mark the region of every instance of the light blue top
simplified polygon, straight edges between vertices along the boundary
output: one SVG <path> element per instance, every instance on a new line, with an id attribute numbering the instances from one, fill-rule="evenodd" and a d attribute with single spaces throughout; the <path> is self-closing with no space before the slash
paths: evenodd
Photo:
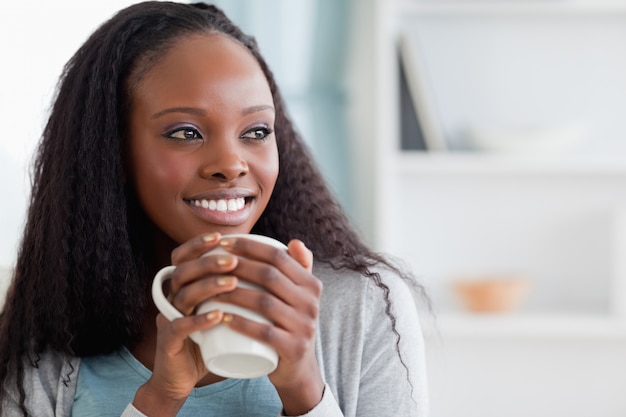
<path id="1" fill-rule="evenodd" d="M 83 358 L 79 369 L 77 387 L 72 412 L 72 417 L 119 417 L 128 403 L 132 402 L 136 390 L 149 379 L 151 372 L 140 363 L 127 349 L 124 348 L 109 355 Z M 281 412 L 281 402 L 274 387 L 266 377 L 251 379 L 230 379 L 194 389 L 179 412 L 178 417 L 195 416 L 209 416 L 232 417 L 248 416 L 255 417 L 276 417 Z"/>

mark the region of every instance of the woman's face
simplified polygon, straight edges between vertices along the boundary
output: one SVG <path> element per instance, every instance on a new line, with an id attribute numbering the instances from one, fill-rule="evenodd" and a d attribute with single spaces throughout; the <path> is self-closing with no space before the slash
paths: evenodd
<path id="1" fill-rule="evenodd" d="M 266 208 L 278 175 L 278 154 L 274 131 L 275 111 L 269 85 L 257 61 L 242 45 L 222 35 L 193 35 L 180 40 L 167 55 L 143 76 L 132 92 L 129 127 L 130 141 L 128 160 L 129 179 L 133 182 L 143 209 L 156 226 L 178 244 L 204 233 L 218 231 L 222 233 L 248 233 Z"/>

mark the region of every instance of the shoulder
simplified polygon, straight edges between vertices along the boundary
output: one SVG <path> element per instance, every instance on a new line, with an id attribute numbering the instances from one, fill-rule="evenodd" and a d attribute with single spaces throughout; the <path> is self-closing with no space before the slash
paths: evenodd
<path id="1" fill-rule="evenodd" d="M 402 314 L 406 308 L 410 314 L 415 309 L 416 303 L 415 293 L 408 282 L 396 272 L 383 265 L 370 268 L 373 275 L 366 276 L 357 271 L 346 269 L 335 269 L 325 263 L 317 263 L 314 268 L 313 272 L 323 285 L 321 308 L 340 308 L 344 310 L 362 310 L 374 313 L 379 312 L 381 308 L 385 311 L 389 308 Z"/>
<path id="2" fill-rule="evenodd" d="M 74 357 L 69 357 L 52 350 L 47 351 L 30 356 L 25 354 L 23 359 L 24 375 L 24 386 L 26 397 L 26 408 L 35 411 L 34 415 L 44 415 L 43 410 L 70 410 L 74 395 L 78 376 L 78 371 L 80 360 Z M 19 404 L 19 394 L 14 380 L 9 384 L 5 386 L 5 398 L 10 408 Z"/>
<path id="3" fill-rule="evenodd" d="M 320 303 L 319 326 L 322 333 L 330 333 L 338 337 L 353 337 L 357 334 L 367 337 L 368 333 L 374 332 L 384 335 L 407 332 L 412 336 L 420 337 L 416 292 L 408 282 L 396 272 L 382 265 L 371 268 L 374 275 L 364 275 L 356 271 L 345 269 L 337 270 L 326 264 L 321 264 L 314 267 L 314 272 L 323 284 L 323 289 Z"/>
<path id="4" fill-rule="evenodd" d="M 53 350 L 47 350 L 30 359 L 25 359 L 25 365 L 27 373 L 32 377 L 46 383 L 56 384 L 65 371 L 66 373 L 69 380 L 77 378 L 79 359 L 74 357 L 70 357 Z"/>
<path id="5" fill-rule="evenodd" d="M 364 275 L 356 271 L 342 269 L 336 270 L 329 266 L 321 264 L 314 268 L 314 272 L 324 285 L 320 303 L 318 336 L 316 349 L 324 377 L 345 415 L 361 415 L 366 410 L 369 415 L 383 415 L 386 411 L 396 415 L 428 415 L 416 412 L 416 404 L 426 410 L 428 402 L 425 366 L 425 350 L 418 313 L 417 299 L 411 285 L 399 274 L 383 265 L 370 268 L 375 275 Z"/>

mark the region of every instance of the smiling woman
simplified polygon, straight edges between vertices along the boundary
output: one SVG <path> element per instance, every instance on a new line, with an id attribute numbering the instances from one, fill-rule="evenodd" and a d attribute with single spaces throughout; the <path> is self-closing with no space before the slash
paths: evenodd
<path id="1" fill-rule="evenodd" d="M 0 321 L 0 415 L 196 416 L 204 414 L 226 416 L 427 416 L 428 409 L 423 342 L 411 289 L 422 290 L 419 284 L 390 261 L 366 247 L 350 225 L 289 118 L 278 87 L 253 38 L 245 35 L 216 7 L 201 3 L 142 2 L 122 10 L 97 29 L 67 64 L 37 153 L 31 203 L 12 283 Z M 271 347 L 279 357 L 276 369 L 266 376 L 242 380 L 227 379 L 208 370 L 191 335 L 213 329 L 225 326 Z M 149 294 L 156 271 L 173 265 L 166 296 L 182 316 L 170 321 L 158 312 Z M 201 303 L 213 300 L 249 309 L 268 320 L 261 323 L 219 309 L 197 314 Z M 259 242 L 221 236 L 232 233 L 265 235 L 286 244 L 287 251 Z M 261 291 L 237 286 L 239 280 L 261 287 Z M 207 254 L 218 246 L 227 253 Z"/>

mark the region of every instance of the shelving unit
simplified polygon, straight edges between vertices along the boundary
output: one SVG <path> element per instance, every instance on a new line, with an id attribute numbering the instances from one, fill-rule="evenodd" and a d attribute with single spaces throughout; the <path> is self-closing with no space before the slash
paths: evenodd
<path id="1" fill-rule="evenodd" d="M 476 151 L 439 153 L 399 150 L 398 59 L 394 45 L 400 29 L 413 20 L 417 23 L 433 18 L 525 17 L 590 19 L 610 17 L 617 19 L 626 18 L 626 2 L 551 1 L 526 3 L 514 2 L 448 2 L 376 0 L 370 3 L 369 15 L 373 30 L 370 45 L 371 86 L 370 97 L 362 96 L 356 108 L 363 135 L 374 138 L 371 149 L 356 151 L 362 163 L 358 168 L 358 178 L 370 186 L 358 190 L 361 222 L 371 227 L 367 232 L 378 249 L 398 256 L 406 261 L 429 289 L 440 314 L 438 327 L 444 335 L 455 337 L 577 337 L 626 339 L 626 263 L 621 257 L 626 258 L 626 154 L 617 152 L 570 155 L 557 154 L 540 156 L 488 153 Z M 533 279 L 533 291 L 526 307 L 518 312 L 500 316 L 479 316 L 461 312 L 448 287 L 449 281 L 461 274 L 509 273 L 525 272 Z"/>
<path id="2" fill-rule="evenodd" d="M 433 175 L 437 174 L 466 175 L 488 174 L 493 175 L 513 174 L 524 175 L 561 175 L 598 177 L 603 176 L 626 176 L 626 156 L 598 157 L 530 157 L 524 156 L 491 154 L 476 152 L 458 153 L 427 153 L 419 151 L 405 151 L 397 153 L 394 157 L 394 164 L 396 175 Z"/>
<path id="3" fill-rule="evenodd" d="M 522 417 L 530 415 L 621 417 L 626 414 L 626 400 L 621 389 L 626 381 L 626 236 L 626 130 L 623 126 L 626 56 L 620 40 L 626 37 L 626 2 L 552 0 L 516 1 L 368 0 L 359 3 L 358 45 L 354 49 L 353 94 L 351 98 L 353 135 L 352 154 L 355 162 L 356 221 L 376 248 L 404 259 L 427 289 L 433 301 L 435 315 L 421 314 L 425 338 L 432 415 L 443 417 Z M 408 28 L 412 36 L 430 35 L 430 44 L 419 43 L 434 109 L 447 112 L 440 120 L 448 145 L 459 145 L 458 129 L 472 118 L 483 122 L 508 116 L 502 109 L 510 105 L 524 118 L 572 109 L 585 100 L 579 95 L 593 87 L 594 101 L 584 110 L 596 118 L 589 152 L 535 156 L 460 150 L 459 146 L 449 146 L 450 152 L 401 151 L 398 58 L 394 47 L 400 30 Z M 457 274 L 522 273 L 532 281 L 529 297 L 520 310 L 504 314 L 471 314 L 462 309 L 448 286 Z M 543 88 L 532 89 L 546 80 L 537 70 L 545 58 L 561 54 L 569 62 L 547 68 L 556 80 L 547 101 L 542 99 Z M 489 37 L 489 29 L 518 30 L 531 23 L 533 31 L 514 37 Z M 529 88 L 517 88 L 517 77 L 506 72 L 523 67 L 533 78 Z M 572 47 L 543 47 L 545 39 L 574 39 Z M 541 46 L 541 53 L 533 54 L 522 48 L 528 38 Z M 569 73 L 576 69 L 588 71 L 587 85 Z M 463 49 L 462 62 L 448 59 L 456 46 Z M 472 29 L 465 37 L 446 37 L 457 28 Z M 583 50 L 591 56 L 582 63 L 573 62 Z M 489 62 L 488 71 L 480 73 L 479 63 Z M 496 102 L 480 102 L 482 96 Z M 530 100 L 529 109 L 519 104 Z M 603 35 L 593 31 L 602 26 Z M 503 95 L 511 101 L 497 101 Z"/>
<path id="4" fill-rule="evenodd" d="M 622 319 L 611 318 L 601 315 L 528 315 L 483 315 L 469 316 L 465 314 L 446 314 L 439 317 L 436 322 L 425 322 L 423 326 L 426 337 L 432 340 L 442 335 L 448 340 L 453 339 L 459 339 L 524 340 L 550 340 L 563 339 L 621 341 L 626 340 L 626 323 Z"/>
<path id="5" fill-rule="evenodd" d="M 464 1 L 408 0 L 395 0 L 397 10 L 402 16 L 433 14 L 495 14 L 499 15 L 506 14 L 512 15 L 529 14 L 554 14 L 558 15 L 569 14 L 581 14 L 588 15 L 592 13 L 626 13 L 626 4 L 619 0 L 610 1 L 602 0 L 595 1 L 565 0 L 553 1 L 549 0 L 545 1 L 476 1 L 468 0 Z"/>

